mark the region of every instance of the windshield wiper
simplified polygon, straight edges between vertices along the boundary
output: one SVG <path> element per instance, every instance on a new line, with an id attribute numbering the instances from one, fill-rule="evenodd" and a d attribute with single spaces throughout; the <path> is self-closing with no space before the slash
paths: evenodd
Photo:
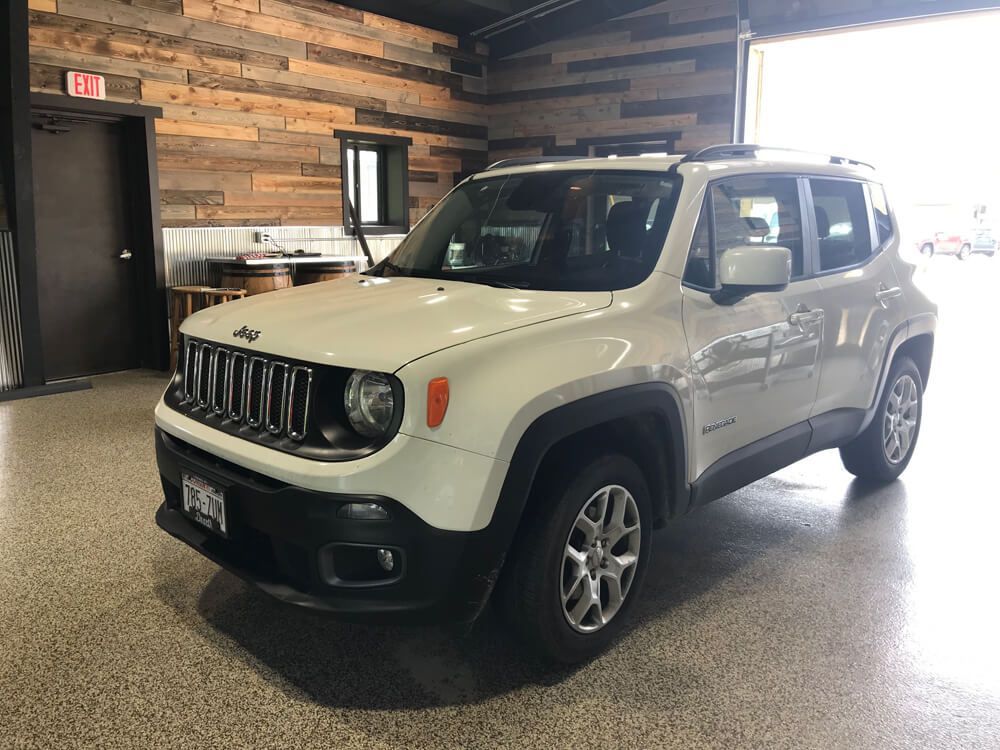
<path id="1" fill-rule="evenodd" d="M 508 282 L 496 280 L 484 280 L 478 283 L 481 283 L 499 288 L 516 289 L 525 289 L 530 286 L 527 282 L 523 282 L 520 284 L 516 284 Z"/>
<path id="2" fill-rule="evenodd" d="M 382 260 L 375 268 L 371 269 L 373 271 L 378 270 L 380 276 L 385 277 L 385 271 L 388 270 L 399 276 L 407 276 L 412 275 L 409 270 L 395 264 L 387 260 Z"/>

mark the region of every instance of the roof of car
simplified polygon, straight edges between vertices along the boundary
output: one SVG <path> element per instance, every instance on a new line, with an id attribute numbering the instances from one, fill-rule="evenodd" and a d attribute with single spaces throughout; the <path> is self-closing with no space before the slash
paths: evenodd
<path id="1" fill-rule="evenodd" d="M 503 160 L 492 165 L 479 176 L 521 173 L 538 173 L 551 170 L 568 171 L 616 170 L 633 171 L 666 171 L 686 168 L 690 170 L 706 169 L 714 175 L 722 172 L 741 173 L 767 171 L 872 178 L 874 168 L 862 162 L 844 157 L 825 155 L 778 148 L 731 144 L 711 147 L 686 155 L 651 154 L 638 156 L 590 158 L 586 157 L 528 157 Z"/>

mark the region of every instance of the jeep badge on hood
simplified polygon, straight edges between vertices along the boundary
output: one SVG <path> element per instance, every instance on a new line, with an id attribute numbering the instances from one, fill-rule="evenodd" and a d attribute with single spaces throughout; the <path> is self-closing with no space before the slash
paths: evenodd
<path id="1" fill-rule="evenodd" d="M 258 339 L 261 334 L 261 330 L 255 330 L 251 329 L 246 326 L 243 326 L 239 329 L 234 331 L 232 335 L 236 338 L 241 338 L 245 339 L 249 342 L 252 343 Z"/>

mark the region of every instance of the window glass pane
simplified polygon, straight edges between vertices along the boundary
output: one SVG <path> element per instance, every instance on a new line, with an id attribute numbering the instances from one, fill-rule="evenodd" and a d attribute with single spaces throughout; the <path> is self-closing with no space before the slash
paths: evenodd
<path id="1" fill-rule="evenodd" d="M 685 283 L 704 289 L 715 289 L 717 285 L 714 264 L 714 259 L 710 246 L 710 238 L 708 218 L 709 214 L 707 206 L 702 210 L 691 247 L 685 271 L 684 278 Z"/>
<path id="2" fill-rule="evenodd" d="M 892 225 L 885 193 L 884 188 L 878 184 L 870 183 L 869 185 L 878 237 L 879 246 L 881 246 L 890 239 L 892 232 Z"/>
<path id="3" fill-rule="evenodd" d="M 819 240 L 820 270 L 824 271 L 852 266 L 862 262 L 872 254 L 870 226 L 862 183 L 840 180 L 811 179 L 810 183 L 814 202 L 816 227 Z"/>
<path id="4" fill-rule="evenodd" d="M 491 266 L 528 261 L 537 244 L 547 216 L 546 212 L 529 205 L 522 206 L 511 203 L 510 199 L 519 182 L 510 180 L 500 181 L 483 181 L 475 195 L 478 209 L 458 226 L 449 243 L 449 251 L 444 260 L 443 268 L 450 269 Z"/>
<path id="5" fill-rule="evenodd" d="M 482 178 L 460 186 L 413 231 L 390 258 L 399 273 L 457 279 L 472 275 L 526 288 L 549 289 L 618 289 L 632 286 L 648 276 L 659 257 L 672 215 L 676 179 L 656 173 L 592 172 L 555 172 Z"/>
<path id="6" fill-rule="evenodd" d="M 346 165 L 347 171 L 347 185 L 348 197 L 355 210 L 359 210 L 355 193 L 355 166 L 356 152 L 354 147 L 347 147 L 347 161 Z"/>
<path id="7" fill-rule="evenodd" d="M 792 277 L 798 277 L 804 273 L 804 251 L 801 214 L 796 179 L 788 177 L 746 176 L 724 181 L 713 188 L 716 254 L 720 255 L 729 249 L 740 245 L 759 244 L 771 244 L 785 247 L 792 252 Z"/>
<path id="8" fill-rule="evenodd" d="M 381 161 L 379 151 L 371 149 L 361 149 L 359 153 L 360 169 L 360 216 L 362 223 L 379 223 L 381 219 L 380 200 L 380 171 Z"/>

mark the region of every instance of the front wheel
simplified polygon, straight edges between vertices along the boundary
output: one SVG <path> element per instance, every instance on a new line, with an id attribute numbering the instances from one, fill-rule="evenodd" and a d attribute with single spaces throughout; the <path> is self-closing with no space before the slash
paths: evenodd
<path id="1" fill-rule="evenodd" d="M 964 260 L 968 259 L 971 255 L 971 245 L 967 244 L 963 244 L 959 250 L 958 257 L 960 260 Z"/>
<path id="2" fill-rule="evenodd" d="M 928 258 L 932 257 L 935 253 L 933 244 L 927 243 L 922 246 L 920 251 L 922 255 Z"/>
<path id="3" fill-rule="evenodd" d="M 899 477 L 910 461 L 919 433 L 922 415 L 923 385 L 920 373 L 914 362 L 905 355 L 895 360 L 872 422 L 858 437 L 840 449 L 841 457 L 845 468 L 859 478 L 877 482 L 890 482 Z"/>
<path id="4" fill-rule="evenodd" d="M 546 482 L 533 493 L 532 507 L 535 512 L 522 527 L 497 588 L 497 602 L 503 616 L 528 646 L 550 660 L 570 664 L 591 659 L 618 637 L 627 625 L 629 610 L 638 598 L 650 555 L 651 506 L 647 484 L 641 471 L 631 459 L 618 455 L 598 457 L 566 479 Z"/>

